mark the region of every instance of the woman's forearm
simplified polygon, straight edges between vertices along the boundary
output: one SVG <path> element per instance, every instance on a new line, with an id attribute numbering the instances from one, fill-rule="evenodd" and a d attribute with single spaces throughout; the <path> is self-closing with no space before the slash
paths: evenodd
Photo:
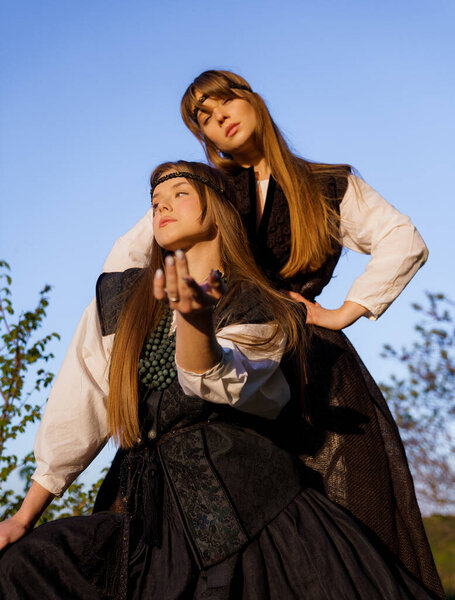
<path id="1" fill-rule="evenodd" d="M 371 258 L 364 272 L 355 279 L 345 299 L 369 307 L 369 318 L 376 320 L 399 295 L 428 257 L 428 250 L 422 238 L 408 216 L 402 214 L 391 205 L 363 180 L 351 175 L 346 193 L 340 206 L 340 224 L 341 242 L 345 247 L 363 254 L 370 254 Z"/>
<path id="2" fill-rule="evenodd" d="M 183 315 L 177 312 L 176 357 L 176 361 L 180 368 L 195 373 L 203 373 L 209 370 L 221 361 L 222 353 L 222 348 L 218 343 L 216 338 L 212 312 L 210 309 L 206 311 L 189 315 Z"/>
<path id="3" fill-rule="evenodd" d="M 349 326 L 363 316 L 370 312 L 367 308 L 356 302 L 346 300 L 340 308 L 336 309 L 325 309 L 316 302 L 311 302 L 298 293 L 294 292 L 288 292 L 288 295 L 295 300 L 304 304 L 307 309 L 307 316 L 306 320 L 307 324 L 315 325 L 333 330 L 339 330 Z"/>
<path id="4" fill-rule="evenodd" d="M 333 329 L 342 329 L 352 324 L 360 318 L 368 313 L 368 309 L 358 303 L 351 301 L 345 301 L 339 309 L 327 310 L 327 312 L 324 316 L 328 323 L 325 327 Z"/>
<path id="5" fill-rule="evenodd" d="M 33 527 L 44 511 L 54 498 L 56 496 L 50 492 L 38 483 L 33 481 L 31 486 L 27 493 L 19 510 L 13 517 L 18 521 L 27 529 Z"/>
<path id="6" fill-rule="evenodd" d="M 341 307 L 337 309 L 326 309 L 322 307 L 317 303 L 313 303 L 305 301 L 307 308 L 307 323 L 334 330 L 340 330 L 352 324 L 362 316 L 368 313 L 368 309 L 358 303 L 350 301 L 345 301 Z"/>

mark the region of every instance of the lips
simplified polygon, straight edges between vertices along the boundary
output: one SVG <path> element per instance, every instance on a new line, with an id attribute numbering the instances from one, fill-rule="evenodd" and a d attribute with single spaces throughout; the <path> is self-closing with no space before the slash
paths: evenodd
<path id="1" fill-rule="evenodd" d="M 227 126 L 225 130 L 225 136 L 228 137 L 228 138 L 233 136 L 237 131 L 239 127 L 240 123 L 235 123 Z"/>
<path id="2" fill-rule="evenodd" d="M 165 227 L 168 224 L 177 220 L 169 217 L 164 217 L 160 219 L 159 224 L 159 228 Z"/>

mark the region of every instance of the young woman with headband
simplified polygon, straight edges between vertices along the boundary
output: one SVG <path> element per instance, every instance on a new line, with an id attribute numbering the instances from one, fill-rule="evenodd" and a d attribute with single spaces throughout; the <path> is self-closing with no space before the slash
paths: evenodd
<path id="1" fill-rule="evenodd" d="M 0 556 L 0 597 L 10 600 L 69 598 L 73 600 L 209 599 L 251 600 L 301 598 L 316 600 L 354 598 L 385 600 L 433 598 L 379 544 L 371 543 L 360 523 L 314 488 L 313 474 L 298 458 L 302 432 L 295 426 L 301 411 L 301 389 L 287 383 L 304 362 L 306 341 L 305 308 L 269 286 L 250 253 L 229 181 L 207 165 L 182 162 L 160 164 L 151 176 L 154 238 L 147 267 L 103 274 L 97 283 L 97 308 L 104 351 L 110 356 L 110 372 L 94 380 L 100 391 L 84 419 L 74 422 L 71 395 L 64 405 L 48 404 L 37 440 L 38 474 L 18 513 L 0 525 L 1 544 L 16 542 Z M 121 446 L 100 493 L 95 515 L 58 520 L 41 526 L 26 535 L 54 495 L 40 483 L 44 459 L 53 465 L 54 481 L 66 482 L 73 476 L 74 464 L 86 460 L 77 453 L 82 439 L 92 456 L 100 449 L 109 435 Z"/>

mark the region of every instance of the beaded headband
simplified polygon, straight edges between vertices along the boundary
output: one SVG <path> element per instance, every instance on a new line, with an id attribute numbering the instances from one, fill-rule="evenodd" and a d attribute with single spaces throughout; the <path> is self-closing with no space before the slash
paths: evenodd
<path id="1" fill-rule="evenodd" d="M 163 176 L 153 183 L 150 192 L 153 202 L 153 193 L 155 188 L 160 184 L 168 180 L 176 178 L 180 178 L 191 179 L 199 182 L 211 188 L 219 193 L 224 194 L 225 190 L 209 180 L 202 176 L 188 172 L 183 171 L 181 172 L 173 172 Z"/>
<path id="2" fill-rule="evenodd" d="M 249 86 L 241 84 L 229 83 L 229 88 L 234 89 L 242 89 L 247 91 L 252 92 L 251 88 Z M 196 106 L 194 109 L 193 114 L 193 119 L 197 124 L 197 117 L 199 110 L 200 107 Z M 202 104 L 206 100 L 208 96 L 207 95 L 203 95 L 198 99 L 198 104 Z"/>

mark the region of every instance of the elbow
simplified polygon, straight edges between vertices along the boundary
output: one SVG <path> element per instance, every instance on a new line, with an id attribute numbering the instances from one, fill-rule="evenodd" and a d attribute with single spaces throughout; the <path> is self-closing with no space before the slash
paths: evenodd
<path id="1" fill-rule="evenodd" d="M 426 262 L 428 258 L 429 254 L 429 250 L 424 241 L 418 232 L 416 231 L 417 242 L 416 246 L 416 261 L 418 265 L 418 268 L 422 267 Z"/>
<path id="2" fill-rule="evenodd" d="M 423 241 L 423 246 L 421 256 L 421 265 L 425 264 L 427 260 L 429 255 L 429 251 L 428 248 L 424 242 Z"/>
<path id="3" fill-rule="evenodd" d="M 411 261 L 415 264 L 414 272 L 421 268 L 427 261 L 429 254 L 428 248 L 419 232 L 413 224 L 409 220 L 409 226 L 403 229 L 403 240 L 407 239 L 404 234 L 407 229 L 408 233 L 407 240 L 408 247 L 408 251 L 403 253 L 408 255 L 410 261 Z"/>

